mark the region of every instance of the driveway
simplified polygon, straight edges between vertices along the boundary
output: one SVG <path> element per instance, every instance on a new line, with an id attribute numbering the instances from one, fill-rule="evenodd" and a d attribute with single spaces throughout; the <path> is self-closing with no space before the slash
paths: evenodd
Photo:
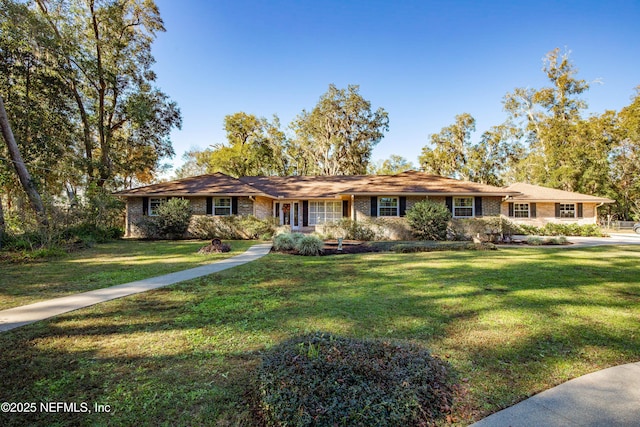
<path id="1" fill-rule="evenodd" d="M 630 233 L 609 233 L 610 237 L 603 238 L 597 237 L 569 237 L 566 239 L 575 244 L 571 247 L 584 246 L 618 245 L 640 245 L 640 234 Z"/>

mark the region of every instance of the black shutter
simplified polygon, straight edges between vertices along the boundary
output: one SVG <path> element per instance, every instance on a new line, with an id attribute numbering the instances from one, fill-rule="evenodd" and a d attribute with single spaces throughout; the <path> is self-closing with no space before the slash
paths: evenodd
<path id="1" fill-rule="evenodd" d="M 560 203 L 555 203 L 555 217 L 558 218 L 560 217 Z"/>
<path id="2" fill-rule="evenodd" d="M 304 227 L 308 226 L 309 220 L 308 221 L 309 215 L 309 204 L 308 200 L 303 200 L 302 205 L 303 215 L 303 219 L 302 223 L 303 227 Z"/>
<path id="3" fill-rule="evenodd" d="M 402 196 L 399 199 L 399 215 L 400 217 L 404 217 L 406 214 L 406 197 Z"/>
<path id="4" fill-rule="evenodd" d="M 238 213 L 238 197 L 232 197 L 232 213 L 233 215 L 237 215 Z"/>
<path id="5" fill-rule="evenodd" d="M 345 218 L 349 217 L 349 204 L 348 200 L 343 200 L 342 205 L 342 216 Z"/>
<path id="6" fill-rule="evenodd" d="M 578 203 L 577 206 L 577 217 L 579 218 L 583 218 L 583 203 Z"/>
<path id="7" fill-rule="evenodd" d="M 370 216 L 373 217 L 377 217 L 377 197 L 375 196 L 373 196 L 370 198 L 371 202 Z"/>
<path id="8" fill-rule="evenodd" d="M 474 201 L 475 207 L 475 215 L 476 217 L 480 217 L 483 216 L 483 210 L 482 197 L 475 197 Z"/>
<path id="9" fill-rule="evenodd" d="M 536 203 L 530 203 L 530 217 L 532 218 L 536 218 L 537 213 L 536 212 Z"/>
<path id="10" fill-rule="evenodd" d="M 208 215 L 212 215 L 213 213 L 213 197 L 207 197 L 206 202 L 206 214 Z"/>
<path id="11" fill-rule="evenodd" d="M 281 203 L 277 202 L 275 204 L 275 217 L 278 218 L 279 218 L 280 214 L 280 204 Z"/>
<path id="12" fill-rule="evenodd" d="M 142 206 L 143 211 L 143 215 L 148 215 L 149 205 L 149 197 L 144 197 L 142 198 L 142 202 L 143 208 Z"/>
<path id="13" fill-rule="evenodd" d="M 448 210 L 453 214 L 453 197 L 449 196 L 450 197 L 446 197 L 445 202 Z"/>
<path id="14" fill-rule="evenodd" d="M 509 202 L 508 205 L 508 216 L 510 217 L 514 217 L 514 204 L 513 202 Z"/>

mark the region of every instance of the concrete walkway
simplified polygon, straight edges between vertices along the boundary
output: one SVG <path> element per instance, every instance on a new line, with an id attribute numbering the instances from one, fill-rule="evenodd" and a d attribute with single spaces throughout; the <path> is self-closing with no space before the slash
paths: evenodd
<path id="1" fill-rule="evenodd" d="M 270 243 L 254 245 L 245 252 L 239 255 L 203 266 L 156 277 L 105 288 L 17 307 L 0 311 L 0 332 L 6 331 L 44 319 L 103 302 L 163 287 L 214 273 L 253 261 L 269 253 L 272 245 Z"/>
<path id="2" fill-rule="evenodd" d="M 472 427 L 530 427 L 534 426 L 557 427 L 599 427 L 603 426 L 614 427 L 640 427 L 640 362 L 605 369 L 577 378 L 545 391 L 515 405 L 494 414 L 472 425 Z"/>

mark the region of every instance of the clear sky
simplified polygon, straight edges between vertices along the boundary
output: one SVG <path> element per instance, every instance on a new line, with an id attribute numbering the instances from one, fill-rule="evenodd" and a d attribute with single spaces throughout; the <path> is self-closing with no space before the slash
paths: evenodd
<path id="1" fill-rule="evenodd" d="M 156 0 L 167 31 L 159 35 L 153 47 L 158 86 L 179 104 L 183 117 L 183 130 L 174 130 L 171 137 L 176 154 L 172 164 L 180 166 L 183 153 L 194 146 L 201 149 L 226 140 L 223 128 L 223 116 L 241 111 L 268 118 L 277 113 L 284 128 L 304 109 L 311 110 L 331 83 L 343 89 L 350 84 L 360 85 L 360 93 L 376 109 L 381 106 L 389 113 L 390 130 L 372 152 L 374 161 L 398 154 L 415 163 L 430 135 L 453 123 L 456 115 L 467 112 L 476 119 L 475 143 L 484 131 L 506 120 L 502 107 L 503 96 L 517 87 L 539 88 L 548 84 L 542 69 L 544 55 L 556 47 L 571 51 L 571 59 L 579 71 L 578 77 L 594 83 L 585 97 L 593 114 L 628 105 L 640 81 L 640 0 L 527 1 L 328 0 Z"/>

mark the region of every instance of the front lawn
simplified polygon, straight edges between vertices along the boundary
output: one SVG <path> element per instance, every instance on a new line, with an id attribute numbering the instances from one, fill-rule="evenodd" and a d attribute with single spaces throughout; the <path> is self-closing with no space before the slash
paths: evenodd
<path id="1" fill-rule="evenodd" d="M 597 247 L 593 248 L 514 248 L 495 251 L 441 252 L 399 254 L 381 253 L 320 257 L 306 257 L 272 254 L 252 263 L 170 287 L 105 303 L 0 334 L 0 402 L 86 402 L 92 410 L 95 404 L 109 406 L 109 413 L 60 413 L 0 414 L 1 425 L 254 425 L 251 403 L 254 374 L 261 352 L 295 335 L 321 330 L 349 337 L 392 338 L 410 340 L 431 349 L 434 354 L 450 363 L 463 387 L 449 421 L 462 426 L 566 380 L 609 366 L 640 361 L 640 247 Z"/>
<path id="2" fill-rule="evenodd" d="M 98 244 L 91 248 L 57 258 L 18 263 L 9 262 L 8 258 L 0 261 L 0 310 L 44 300 L 130 282 L 199 266 L 242 253 L 255 243 L 250 241 L 232 241 L 232 251 L 228 253 L 198 255 L 197 251 L 209 242 L 196 240 L 182 241 L 151 241 L 119 240 L 108 243 Z"/>

